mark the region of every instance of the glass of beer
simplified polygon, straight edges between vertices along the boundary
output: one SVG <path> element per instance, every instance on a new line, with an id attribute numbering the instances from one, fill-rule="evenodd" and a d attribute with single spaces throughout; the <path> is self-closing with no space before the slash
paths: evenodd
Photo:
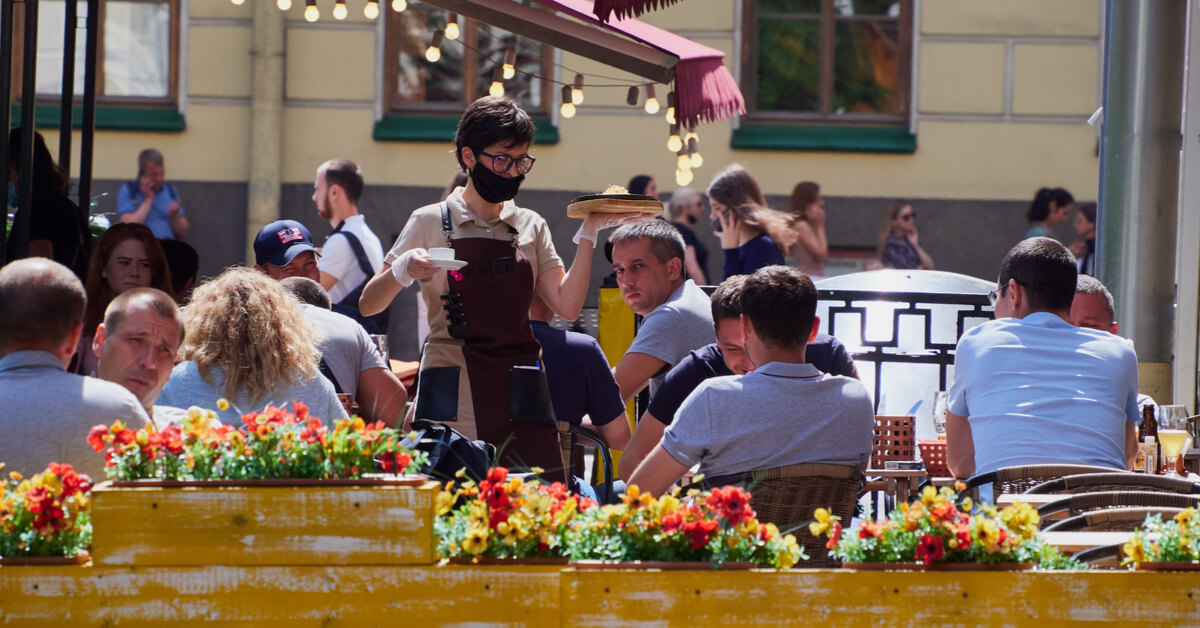
<path id="1" fill-rule="evenodd" d="M 1168 469 L 1167 477 L 1181 478 L 1185 477 L 1178 473 L 1178 459 L 1186 449 L 1189 438 L 1187 427 L 1188 413 L 1186 407 L 1182 405 L 1162 405 L 1159 410 L 1158 438 Z"/>

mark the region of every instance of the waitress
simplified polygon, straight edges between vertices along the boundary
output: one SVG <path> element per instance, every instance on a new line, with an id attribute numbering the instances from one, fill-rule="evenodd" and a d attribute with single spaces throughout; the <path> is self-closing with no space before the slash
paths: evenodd
<path id="1" fill-rule="evenodd" d="M 597 232 L 625 220 L 625 215 L 590 215 L 576 234 L 577 252 L 569 271 L 555 250 L 548 225 L 538 213 L 511 202 L 536 160 L 528 154 L 536 131 L 528 114 L 509 98 L 482 97 L 467 107 L 454 137 L 459 166 L 470 175 L 465 187 L 456 188 L 443 202 L 416 209 L 385 259 L 383 267 L 364 288 L 358 307 L 367 316 L 383 311 L 402 289 L 417 281 L 427 308 L 431 333 L 423 352 L 414 418 L 453 422 L 455 429 L 502 448 L 502 463 L 517 467 L 562 468 L 556 429 L 529 421 L 530 416 L 553 417 L 548 398 L 537 395 L 541 350 L 532 333 L 528 313 L 534 291 L 560 316 L 572 321 L 580 314 L 588 287 Z M 452 247 L 455 259 L 467 262 L 459 271 L 431 258 L 429 248 Z"/>

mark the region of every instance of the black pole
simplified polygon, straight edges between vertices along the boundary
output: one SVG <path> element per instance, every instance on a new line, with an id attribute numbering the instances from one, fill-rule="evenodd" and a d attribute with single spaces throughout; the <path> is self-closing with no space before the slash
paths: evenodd
<path id="1" fill-rule="evenodd" d="M 0 118 L 3 122 L 3 132 L 0 136 L 0 173 L 3 173 L 3 180 L 8 182 L 8 173 L 9 133 L 11 125 L 12 36 L 13 32 L 13 0 L 0 0 Z M 7 242 L 7 224 L 4 229 L 0 229 L 0 266 L 6 262 Z M 6 208 L 5 221 L 7 223 L 7 212 Z"/>
<path id="2" fill-rule="evenodd" d="M 85 55 L 84 64 L 85 68 L 81 136 L 81 148 L 79 178 L 79 206 L 85 213 L 90 212 L 95 121 L 96 81 L 99 28 L 100 0 L 87 0 Z"/>
<path id="3" fill-rule="evenodd" d="M 21 142 L 18 213 L 24 213 L 24 219 L 16 223 L 13 236 L 16 240 L 14 259 L 29 257 L 30 226 L 33 208 L 32 198 L 33 190 L 34 118 L 36 103 L 36 71 L 38 8 L 38 0 L 25 0 L 24 41 L 23 66 L 22 77 Z"/>
<path id="4" fill-rule="evenodd" d="M 78 28 L 77 17 L 77 0 L 66 0 L 65 5 L 63 52 L 60 129 L 60 137 L 58 159 L 59 164 L 65 171 L 70 172 L 74 92 L 76 34 Z"/>

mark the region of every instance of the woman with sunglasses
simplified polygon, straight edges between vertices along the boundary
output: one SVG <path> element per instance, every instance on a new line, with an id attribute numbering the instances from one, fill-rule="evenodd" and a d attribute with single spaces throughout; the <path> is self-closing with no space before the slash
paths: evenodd
<path id="1" fill-rule="evenodd" d="M 459 123 L 455 139 L 457 163 L 469 175 L 465 186 L 454 189 L 444 201 L 416 209 L 359 300 L 360 311 L 369 316 L 384 310 L 402 289 L 417 281 L 429 314 L 430 336 L 423 349 L 416 401 L 410 418 L 452 422 L 458 431 L 501 447 L 501 464 L 522 468 L 561 469 L 563 465 L 552 412 L 540 368 L 540 348 L 530 327 L 529 310 L 534 292 L 562 318 L 574 321 L 581 312 L 590 278 L 593 249 L 600 230 L 620 223 L 627 215 L 590 215 L 576 234 L 577 250 L 569 271 L 556 252 L 547 223 L 536 211 L 516 206 L 512 201 L 536 159 L 528 154 L 536 133 L 529 115 L 509 98 L 483 97 L 468 106 Z M 453 260 L 433 259 L 429 249 L 452 248 Z"/>
<path id="2" fill-rule="evenodd" d="M 917 269 L 930 270 L 934 268 L 933 258 L 918 244 L 918 233 L 915 223 L 915 211 L 908 201 L 899 201 L 886 212 L 882 224 L 878 251 L 882 264 L 886 267 L 901 269 Z"/>

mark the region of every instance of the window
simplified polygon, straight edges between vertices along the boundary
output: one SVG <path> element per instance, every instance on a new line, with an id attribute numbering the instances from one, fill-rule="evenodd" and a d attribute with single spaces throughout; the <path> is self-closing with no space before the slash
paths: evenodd
<path id="1" fill-rule="evenodd" d="M 174 107 L 178 102 L 180 19 L 180 0 L 104 0 L 100 5 L 99 64 L 97 78 L 97 102 L 103 105 L 161 105 Z M 57 103 L 56 97 L 61 94 L 65 5 L 64 0 L 43 0 L 39 5 L 37 92 L 47 102 Z M 76 36 L 74 91 L 77 99 L 82 98 L 84 78 L 84 60 L 86 32 L 83 27 L 87 9 L 86 2 L 78 2 L 79 29 Z"/>
<path id="2" fill-rule="evenodd" d="M 912 0 L 745 0 L 742 69 L 743 92 L 747 100 L 747 122 L 837 125 L 908 126 L 912 52 Z"/>
<path id="3" fill-rule="evenodd" d="M 401 13 L 386 10 L 385 39 L 385 113 L 420 113 L 458 117 L 466 105 L 489 92 L 495 69 L 503 65 L 507 50 L 514 49 L 516 73 L 512 79 L 503 81 L 506 95 L 516 99 L 533 116 L 548 117 L 548 103 L 552 103 L 549 83 L 536 77 L 549 76 L 552 71 L 552 47 L 467 18 L 459 18 L 460 34 L 457 41 L 445 40 L 440 48 L 441 58 L 436 62 L 427 61 L 425 54 L 435 32 L 446 25 L 447 11 L 419 4 Z"/>

